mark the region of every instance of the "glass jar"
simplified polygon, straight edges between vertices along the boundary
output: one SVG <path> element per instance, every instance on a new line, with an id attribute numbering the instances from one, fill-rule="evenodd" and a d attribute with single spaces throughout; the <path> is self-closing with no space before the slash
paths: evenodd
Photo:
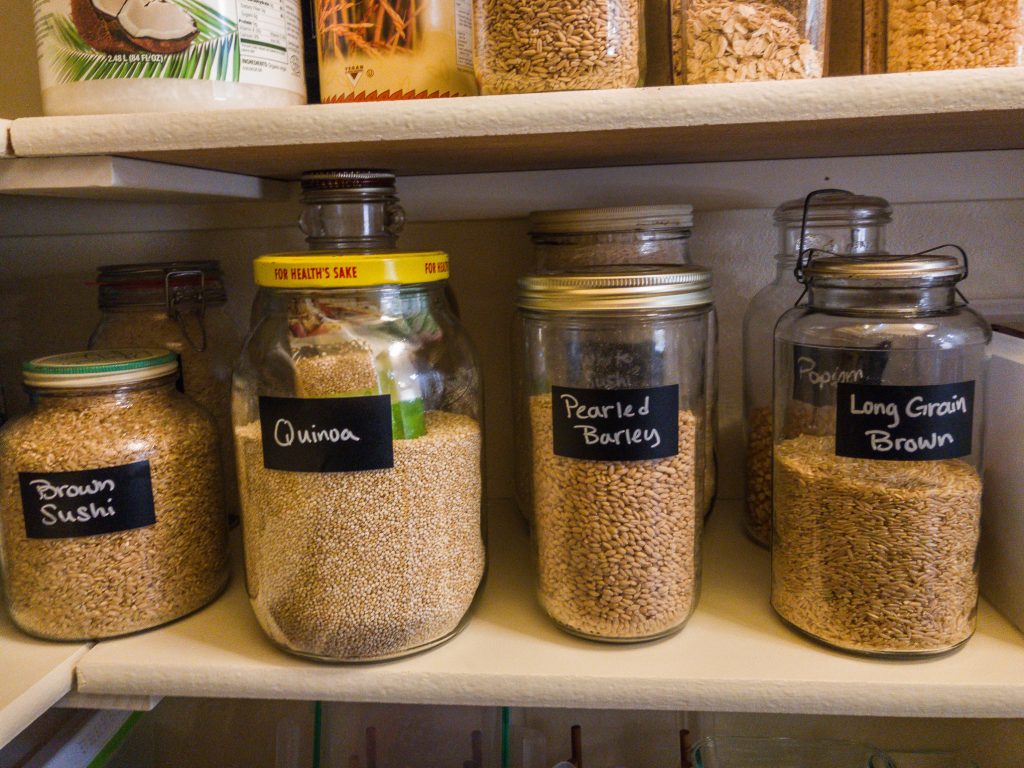
<path id="1" fill-rule="evenodd" d="M 1024 66 L 1024 6 L 1016 0 L 864 0 L 864 68 L 866 72 L 895 72 L 1017 66 Z"/>
<path id="2" fill-rule="evenodd" d="M 89 339 L 89 349 L 108 349 L 132 347 L 162 347 L 178 354 L 181 361 L 180 385 L 184 392 L 209 411 L 217 425 L 228 509 L 233 513 L 238 509 L 230 410 L 231 371 L 241 347 L 241 334 L 227 310 L 223 275 L 217 260 L 101 266 L 98 271 L 100 321 Z"/>
<path id="3" fill-rule="evenodd" d="M 653 205 L 586 209 L 539 211 L 530 214 L 530 233 L 535 252 L 535 270 L 539 272 L 580 271 L 602 266 L 663 265 L 690 264 L 688 244 L 693 224 L 692 205 Z M 717 443 L 717 315 L 712 307 L 708 322 L 707 372 L 709 377 L 706 403 L 708 412 L 706 416 L 703 500 L 702 506 L 705 517 L 711 511 L 717 487 L 716 447 Z M 528 515 L 531 481 L 527 475 L 517 478 L 517 498 L 519 509 Z M 526 463 L 518 462 L 520 473 L 525 471 Z"/>
<path id="4" fill-rule="evenodd" d="M 708 319 L 711 307 L 710 272 L 700 267 L 683 266 L 524 277 L 519 282 L 517 329 L 521 374 L 517 382 L 516 409 L 525 428 L 519 435 L 518 459 L 527 463 L 532 484 L 533 525 L 540 603 L 560 628 L 579 636 L 617 642 L 633 642 L 665 636 L 680 629 L 692 613 L 699 595 L 701 512 L 706 404 Z"/>
<path id="5" fill-rule="evenodd" d="M 744 318 L 743 335 L 744 409 L 746 436 L 746 485 L 745 526 L 750 537 L 759 544 L 768 545 L 771 529 L 772 459 L 772 409 L 773 335 L 777 320 L 800 299 L 804 287 L 793 277 L 799 251 L 810 248 L 841 254 L 885 253 L 885 225 L 891 221 L 891 205 L 882 198 L 857 195 L 841 191 L 829 191 L 812 196 L 804 216 L 805 198 L 790 200 L 775 209 L 774 219 L 779 235 L 779 249 L 775 258 L 775 278 L 752 297 Z"/>
<path id="6" fill-rule="evenodd" d="M 248 593 L 261 627 L 277 645 L 293 653 L 324 660 L 367 661 L 399 657 L 439 644 L 459 632 L 483 578 L 486 564 L 482 505 L 480 377 L 470 344 L 444 296 L 449 260 L 440 252 L 365 256 L 321 253 L 262 256 L 255 263 L 255 277 L 266 296 L 261 317 L 249 337 L 235 373 L 233 402 Z"/>
<path id="7" fill-rule="evenodd" d="M 814 766 L 833 768 L 896 768 L 891 759 L 884 753 L 869 745 L 845 741 L 818 739 L 801 739 L 782 737 L 751 737 L 715 736 L 704 738 L 694 746 L 692 755 L 697 765 L 703 768 L 807 768 Z"/>
<path id="8" fill-rule="evenodd" d="M 956 283 L 966 276 L 966 261 L 938 254 L 888 257 L 833 256 L 813 258 L 803 271 L 808 284 L 808 303 L 789 310 L 778 323 L 776 334 L 772 564 L 772 606 L 788 624 L 839 649 L 874 655 L 913 656 L 946 652 L 965 642 L 974 631 L 978 596 L 977 554 L 982 491 L 981 462 L 985 358 L 991 331 L 984 319 L 956 299 Z"/>
<path id="9" fill-rule="evenodd" d="M 116 636 L 164 624 L 203 607 L 219 594 L 228 580 L 226 526 L 216 430 L 207 413 L 175 388 L 179 367 L 175 356 L 165 350 L 130 349 L 73 353 L 36 359 L 24 365 L 24 382 L 32 398 L 29 412 L 8 422 L 0 432 L 0 561 L 8 609 L 14 622 L 29 634 L 56 640 L 87 640 Z"/>
<path id="10" fill-rule="evenodd" d="M 570 0 L 558 5 L 529 3 L 518 0 L 474 0 L 473 9 L 475 70 L 482 94 L 499 94 L 636 87 L 642 84 L 646 65 L 644 43 L 644 9 L 642 0 Z"/>
<path id="11" fill-rule="evenodd" d="M 737 2 L 733 0 L 670 0 L 673 83 L 714 83 L 821 78 L 827 70 L 829 3 L 825 0 L 766 0 L 762 2 Z"/>

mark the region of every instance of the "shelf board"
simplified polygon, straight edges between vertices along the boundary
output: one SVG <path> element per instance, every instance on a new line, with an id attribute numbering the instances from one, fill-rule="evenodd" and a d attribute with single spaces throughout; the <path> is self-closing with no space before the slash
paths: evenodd
<path id="1" fill-rule="evenodd" d="M 73 689 L 75 663 L 88 651 L 89 645 L 82 643 L 56 643 L 33 639 L 17 630 L 11 622 L 5 609 L 0 609 L 0 749 L 37 718 Z"/>
<path id="2" fill-rule="evenodd" d="M 654 643 L 631 646 L 599 644 L 567 636 L 545 618 L 533 597 L 532 567 L 525 527 L 509 504 L 499 505 L 492 515 L 491 578 L 466 630 L 448 644 L 414 657 L 381 665 L 322 665 L 294 658 L 274 648 L 261 632 L 247 602 L 239 560 L 229 592 L 209 608 L 161 630 L 96 645 L 77 666 L 78 691 L 93 694 L 272 698 L 378 702 L 836 714 L 904 716 L 1024 717 L 1024 637 L 985 603 L 980 610 L 978 634 L 961 650 L 944 658 L 913 662 L 889 662 L 844 655 L 809 642 L 782 625 L 768 605 L 768 554 L 746 539 L 739 528 L 739 503 L 726 501 L 712 516 L 704 544 L 704 589 L 697 612 L 679 635 Z"/>
<path id="3" fill-rule="evenodd" d="M 1024 148 L 1024 69 L 1007 68 L 844 77 L 811 80 L 568 92 L 411 101 L 198 112 L 30 118 L 14 120 L 10 131 L 15 154 L 27 157 L 111 154 L 272 178 L 293 179 L 310 168 L 383 165 L 405 175 L 654 164 L 661 163 Z"/>

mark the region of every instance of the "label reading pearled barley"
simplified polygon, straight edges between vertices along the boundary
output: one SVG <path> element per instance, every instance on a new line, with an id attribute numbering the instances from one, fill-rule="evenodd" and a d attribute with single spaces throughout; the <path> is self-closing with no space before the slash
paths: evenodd
<path id="1" fill-rule="evenodd" d="M 942 385 L 910 386 L 839 384 L 837 393 L 836 456 L 882 460 L 911 461 L 950 459 L 971 455 L 972 448 L 973 413 L 975 381 L 968 381 Z"/>
<path id="2" fill-rule="evenodd" d="M 35 25 L 43 91 L 64 83 L 99 80 L 152 79 L 158 78 L 231 82 L 273 87 L 305 94 L 302 65 L 301 18 L 298 0 L 34 0 Z"/>
<path id="3" fill-rule="evenodd" d="M 27 538 L 45 539 L 83 537 L 117 532 L 149 526 L 156 522 L 149 461 L 145 460 L 125 465 L 69 472 L 19 472 L 19 482 Z"/>
<path id="4" fill-rule="evenodd" d="M 630 461 L 667 458 L 678 454 L 679 385 L 634 389 L 587 389 L 552 386 L 553 451 L 557 456 L 600 461 Z"/>

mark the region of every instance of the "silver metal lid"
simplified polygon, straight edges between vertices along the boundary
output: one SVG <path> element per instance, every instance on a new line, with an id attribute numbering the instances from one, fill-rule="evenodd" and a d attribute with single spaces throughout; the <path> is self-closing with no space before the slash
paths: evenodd
<path id="1" fill-rule="evenodd" d="M 532 212 L 529 216 L 531 233 L 555 234 L 560 233 L 569 234 L 655 230 L 690 229 L 693 224 L 692 206 L 680 204 L 579 209 L 570 209 Z"/>
<path id="2" fill-rule="evenodd" d="M 803 270 L 803 274 L 810 280 L 836 279 L 845 280 L 883 281 L 930 280 L 948 278 L 962 279 L 965 275 L 965 264 L 953 255 L 924 255 L 851 256 L 847 255 L 814 257 Z"/>
<path id="3" fill-rule="evenodd" d="M 892 205 L 882 197 L 866 196 L 837 191 L 816 194 L 812 199 L 807 211 L 807 222 L 812 226 L 862 224 L 886 224 L 892 220 Z M 772 217 L 776 223 L 788 225 L 800 225 L 803 218 L 805 197 L 787 201 L 776 208 Z"/>
<path id="4" fill-rule="evenodd" d="M 556 311 L 615 311 L 620 310 L 688 308 L 710 305 L 712 301 L 710 269 L 688 265 L 676 267 L 636 267 L 626 271 L 614 268 L 577 273 L 530 275 L 519 279 L 517 304 L 520 308 Z"/>
<path id="5" fill-rule="evenodd" d="M 304 191 L 354 190 L 387 192 L 394 193 L 396 178 L 393 172 L 382 169 L 327 169 L 304 172 L 301 177 L 301 186 Z"/>

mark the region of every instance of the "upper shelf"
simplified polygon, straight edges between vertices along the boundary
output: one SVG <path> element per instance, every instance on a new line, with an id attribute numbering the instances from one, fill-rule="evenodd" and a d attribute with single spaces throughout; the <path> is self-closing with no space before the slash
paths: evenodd
<path id="1" fill-rule="evenodd" d="M 943 658 L 910 662 L 879 661 L 837 653 L 797 636 L 774 615 L 768 603 L 768 555 L 745 538 L 739 527 L 739 503 L 719 503 L 704 540 L 704 588 L 697 611 L 680 634 L 658 642 L 631 646 L 601 644 L 569 637 L 546 619 L 533 596 L 532 566 L 523 523 L 507 503 L 493 513 L 490 579 L 465 631 L 446 645 L 407 659 L 384 664 L 333 666 L 303 661 L 275 649 L 260 630 L 248 604 L 238 559 L 233 584 L 219 601 L 195 615 L 156 631 L 98 644 L 77 666 L 78 691 L 86 693 L 529 706 L 847 714 L 897 716 L 1024 717 L 1024 637 L 984 602 L 980 610 L 977 634 L 959 651 Z"/>
<path id="2" fill-rule="evenodd" d="M 845 77 L 812 80 L 650 88 L 204 112 L 28 118 L 15 120 L 10 126 L 12 146 L 17 156 L 118 155 L 265 177 L 291 180 L 312 167 L 385 166 L 405 175 L 635 165 L 663 163 L 1024 148 L 1024 68 L 1008 68 Z"/>

